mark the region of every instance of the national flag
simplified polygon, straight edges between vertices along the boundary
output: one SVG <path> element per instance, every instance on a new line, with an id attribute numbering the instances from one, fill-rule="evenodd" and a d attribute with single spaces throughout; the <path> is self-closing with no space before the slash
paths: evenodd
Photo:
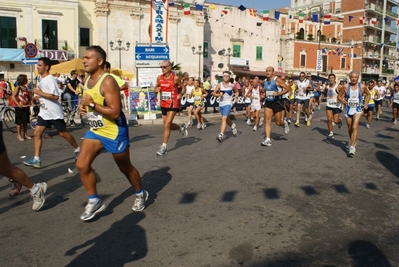
<path id="1" fill-rule="evenodd" d="M 359 22 L 360 24 L 364 24 L 365 17 L 363 16 L 361 17 L 359 17 Z"/>
<path id="2" fill-rule="evenodd" d="M 210 5 L 209 7 L 211 10 L 215 10 L 218 8 L 214 5 Z"/>
<path id="3" fill-rule="evenodd" d="M 318 14 L 312 14 L 312 22 L 313 22 L 317 23 L 318 21 Z"/>
<path id="4" fill-rule="evenodd" d="M 399 26 L 399 19 L 394 20 L 396 21 L 396 26 Z"/>
<path id="5" fill-rule="evenodd" d="M 344 16 L 342 15 L 338 15 L 337 18 L 339 21 L 343 21 L 344 20 Z"/>
<path id="6" fill-rule="evenodd" d="M 372 18 L 370 21 L 372 25 L 376 25 L 377 21 L 377 19 L 376 18 Z"/>
<path id="7" fill-rule="evenodd" d="M 245 11 L 246 9 L 246 7 L 242 5 L 241 5 L 237 8 L 241 11 Z"/>
<path id="8" fill-rule="evenodd" d="M 279 20 L 280 16 L 280 11 L 278 11 L 276 10 L 274 14 L 274 18 L 277 20 Z"/>
<path id="9" fill-rule="evenodd" d="M 384 17 L 385 24 L 386 23 L 388 23 L 388 17 Z"/>
<path id="10" fill-rule="evenodd" d="M 262 13 L 263 17 L 263 21 L 268 21 L 269 19 L 269 10 L 263 10 Z"/>
<path id="11" fill-rule="evenodd" d="M 169 2 L 169 6 L 172 7 L 176 6 L 175 5 L 175 3 L 173 2 Z"/>
<path id="12" fill-rule="evenodd" d="M 305 13 L 301 12 L 299 14 L 299 23 L 303 23 L 304 18 L 304 14 Z"/>
<path id="13" fill-rule="evenodd" d="M 249 11 L 250 15 L 256 17 L 257 15 L 257 10 L 255 9 L 249 9 Z"/>
<path id="14" fill-rule="evenodd" d="M 201 11 L 203 10 L 203 6 L 199 4 L 196 4 L 196 10 Z"/>
<path id="15" fill-rule="evenodd" d="M 355 17 L 350 15 L 348 17 L 348 21 L 351 22 L 351 20 Z"/>
<path id="16" fill-rule="evenodd" d="M 324 24 L 326 25 L 330 25 L 331 18 L 331 14 L 325 14 L 324 17 Z"/>
<path id="17" fill-rule="evenodd" d="M 221 12 L 226 15 L 227 15 L 230 10 L 230 7 L 226 6 L 225 6 L 223 10 Z"/>
<path id="18" fill-rule="evenodd" d="M 189 3 L 185 3 L 184 6 L 184 10 L 183 8 L 184 12 L 184 15 L 190 15 L 191 13 L 190 8 L 190 4 Z"/>
<path id="19" fill-rule="evenodd" d="M 346 58 L 347 56 L 348 55 L 344 52 L 343 54 L 342 52 L 342 57 Z"/>

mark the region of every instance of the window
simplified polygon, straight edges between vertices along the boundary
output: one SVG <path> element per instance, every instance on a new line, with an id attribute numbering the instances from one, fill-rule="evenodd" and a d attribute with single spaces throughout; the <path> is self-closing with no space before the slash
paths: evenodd
<path id="1" fill-rule="evenodd" d="M 80 28 L 80 41 L 79 45 L 82 46 L 86 47 L 90 46 L 90 30 L 87 28 Z"/>
<path id="2" fill-rule="evenodd" d="M 346 58 L 342 57 L 341 58 L 341 69 L 345 69 L 346 67 Z"/>
<path id="3" fill-rule="evenodd" d="M 14 17 L 0 17 L 0 37 L 1 35 L 0 42 L 0 48 L 17 48 L 17 41 L 14 39 L 17 37 L 16 22 L 16 18 Z"/>
<path id="4" fill-rule="evenodd" d="M 203 45 L 203 58 L 208 58 L 208 54 L 209 56 L 208 51 L 209 44 L 208 42 L 204 42 Z"/>
<path id="5" fill-rule="evenodd" d="M 57 21 L 55 20 L 42 20 L 42 33 L 43 37 L 42 42 L 42 47 L 43 49 L 47 49 L 58 50 L 58 32 Z"/>
<path id="6" fill-rule="evenodd" d="M 336 2 L 335 0 L 335 12 L 336 14 L 341 13 L 341 0 L 337 0 Z"/>
<path id="7" fill-rule="evenodd" d="M 262 60 L 262 46 L 257 46 L 256 49 L 256 60 Z"/>
<path id="8" fill-rule="evenodd" d="M 326 72 L 328 71 L 327 68 L 328 59 L 327 55 L 322 55 L 322 72 Z"/>
<path id="9" fill-rule="evenodd" d="M 233 49 L 232 54 L 233 52 L 232 56 L 235 57 L 240 58 L 241 56 L 241 45 L 233 45 Z"/>
<path id="10" fill-rule="evenodd" d="M 301 67 L 305 67 L 306 65 L 306 53 L 304 53 L 300 55 L 300 65 Z"/>

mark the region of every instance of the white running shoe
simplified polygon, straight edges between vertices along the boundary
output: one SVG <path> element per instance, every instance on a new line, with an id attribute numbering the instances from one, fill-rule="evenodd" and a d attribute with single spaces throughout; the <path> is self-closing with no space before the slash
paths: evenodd
<path id="1" fill-rule="evenodd" d="M 334 139 L 334 135 L 333 132 L 331 132 L 327 135 L 327 139 Z"/>
<path id="2" fill-rule="evenodd" d="M 201 129 L 201 123 L 197 123 L 197 129 Z"/>
<path id="3" fill-rule="evenodd" d="M 259 122 L 258 125 L 258 126 L 262 126 L 264 121 L 264 117 L 261 117 Z"/>
<path id="4" fill-rule="evenodd" d="M 159 155 L 159 156 L 167 154 L 167 147 L 163 145 L 161 145 L 159 150 L 157 151 L 157 155 Z"/>
<path id="5" fill-rule="evenodd" d="M 253 131 L 257 131 L 257 125 L 254 125 L 253 127 Z"/>
<path id="6" fill-rule="evenodd" d="M 246 122 L 247 125 L 251 125 L 251 120 L 249 118 Z"/>
<path id="7" fill-rule="evenodd" d="M 44 194 L 46 193 L 48 185 L 44 182 L 36 183 L 36 184 L 39 188 L 39 190 L 34 194 L 31 193 L 31 196 L 33 200 L 33 203 L 32 210 L 37 211 L 38 211 L 41 209 L 45 202 L 45 199 Z"/>
<path id="8" fill-rule="evenodd" d="M 396 125 L 397 124 L 397 120 L 395 119 L 393 123 L 393 125 Z"/>
<path id="9" fill-rule="evenodd" d="M 271 146 L 272 144 L 271 145 L 271 140 L 266 138 L 262 141 L 261 145 L 264 146 Z"/>
<path id="10" fill-rule="evenodd" d="M 219 134 L 218 135 L 216 138 L 219 142 L 223 142 L 224 138 L 224 134 L 221 133 Z"/>
<path id="11" fill-rule="evenodd" d="M 291 124 L 292 123 L 291 119 L 289 119 L 287 120 L 288 124 Z"/>
<path id="12" fill-rule="evenodd" d="M 205 123 L 201 125 L 202 130 L 204 130 L 207 126 Z"/>
<path id="13" fill-rule="evenodd" d="M 355 146 L 350 146 L 349 151 L 349 156 L 354 156 L 356 152 L 356 150 Z"/>
<path id="14" fill-rule="evenodd" d="M 366 128 L 369 129 L 370 129 L 370 125 L 371 124 L 367 123 Z"/>
<path id="15" fill-rule="evenodd" d="M 81 220 L 86 221 L 90 220 L 98 213 L 104 210 L 106 206 L 102 202 L 100 198 L 96 203 L 93 203 L 89 201 L 86 206 L 84 212 L 80 217 Z"/>
<path id="16" fill-rule="evenodd" d="M 146 190 L 143 190 L 143 196 L 141 197 L 136 196 L 136 197 L 133 207 L 132 205 L 132 210 L 136 212 L 138 212 L 144 210 L 145 206 L 145 203 L 148 199 L 149 194 L 148 193 Z"/>
<path id="17" fill-rule="evenodd" d="M 289 128 L 288 122 L 286 121 L 284 121 L 284 130 L 285 134 L 288 134 L 290 129 Z"/>
<path id="18" fill-rule="evenodd" d="M 236 135 L 238 131 L 237 132 L 236 125 L 234 122 L 231 127 L 232 132 L 235 136 Z"/>
<path id="19" fill-rule="evenodd" d="M 181 125 L 180 129 L 180 133 L 185 137 L 189 136 L 188 135 L 188 132 L 187 127 L 184 123 L 183 125 Z"/>

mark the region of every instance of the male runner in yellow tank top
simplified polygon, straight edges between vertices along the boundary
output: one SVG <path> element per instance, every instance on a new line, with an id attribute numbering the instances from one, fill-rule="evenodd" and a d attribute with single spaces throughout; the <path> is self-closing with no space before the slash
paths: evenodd
<path id="1" fill-rule="evenodd" d="M 85 83 L 84 94 L 80 111 L 88 114 L 88 122 L 90 126 L 90 130 L 86 133 L 81 146 L 80 154 L 76 163 L 76 166 L 79 171 L 83 185 L 89 200 L 84 212 L 80 217 L 81 220 L 86 221 L 90 220 L 99 212 L 106 208 L 97 194 L 96 185 L 96 175 L 91 165 L 95 158 L 103 149 L 112 154 L 115 161 L 121 171 L 126 177 L 136 192 L 136 199 L 132 209 L 135 211 L 142 211 L 145 207 L 145 202 L 148 198 L 148 192 L 141 188 L 141 180 L 140 175 L 137 170 L 130 162 L 128 129 L 127 122 L 121 107 L 119 88 L 114 78 L 104 71 L 104 67 L 106 56 L 106 52 L 99 46 L 91 46 L 86 49 L 83 59 L 84 69 L 89 75 Z"/>

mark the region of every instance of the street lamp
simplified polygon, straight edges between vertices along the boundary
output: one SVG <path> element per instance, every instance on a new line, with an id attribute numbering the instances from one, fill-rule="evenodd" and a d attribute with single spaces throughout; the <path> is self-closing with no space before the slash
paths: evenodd
<path id="1" fill-rule="evenodd" d="M 126 42 L 126 48 L 122 46 L 122 41 L 123 40 L 119 39 L 117 41 L 118 46 L 117 46 L 114 48 L 113 49 L 114 43 L 115 42 L 111 41 L 109 43 L 110 47 L 112 51 L 116 51 L 115 50 L 119 51 L 119 69 L 121 69 L 121 51 L 129 51 L 130 46 L 130 42 Z"/>
<path id="2" fill-rule="evenodd" d="M 231 52 L 231 48 L 229 48 L 231 47 L 227 48 L 227 53 L 224 54 L 224 56 L 228 56 L 228 65 L 230 65 L 230 58 L 233 54 Z"/>
<path id="3" fill-rule="evenodd" d="M 201 45 L 198 46 L 198 50 L 197 52 L 195 46 L 192 46 L 192 50 L 193 54 L 194 55 L 198 54 L 199 58 L 199 63 L 198 67 L 199 67 L 198 77 L 199 81 L 201 77 L 201 55 L 203 54 L 202 47 Z"/>

